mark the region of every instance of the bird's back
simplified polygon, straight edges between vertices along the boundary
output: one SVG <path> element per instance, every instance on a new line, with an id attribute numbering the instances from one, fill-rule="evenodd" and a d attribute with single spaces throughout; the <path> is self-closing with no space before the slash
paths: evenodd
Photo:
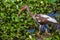
<path id="1" fill-rule="evenodd" d="M 37 22 L 44 23 L 47 22 L 45 23 L 49 22 L 56 23 L 58 22 L 53 18 L 47 15 L 43 14 L 36 14 L 32 17 L 36 20 L 37 20 Z"/>

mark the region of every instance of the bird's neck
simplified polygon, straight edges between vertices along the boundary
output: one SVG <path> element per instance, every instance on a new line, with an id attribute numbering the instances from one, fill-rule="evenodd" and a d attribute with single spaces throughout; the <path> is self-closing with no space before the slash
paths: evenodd
<path id="1" fill-rule="evenodd" d="M 33 16 L 33 13 L 32 15 L 28 6 L 27 5 L 27 10 L 30 16 Z"/>

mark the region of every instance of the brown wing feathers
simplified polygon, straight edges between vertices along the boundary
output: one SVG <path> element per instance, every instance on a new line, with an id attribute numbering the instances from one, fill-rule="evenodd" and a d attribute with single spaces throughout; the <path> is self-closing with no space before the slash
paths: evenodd
<path id="1" fill-rule="evenodd" d="M 43 22 L 47 21 L 47 19 L 42 17 L 38 14 L 35 16 L 37 21 L 39 22 Z"/>

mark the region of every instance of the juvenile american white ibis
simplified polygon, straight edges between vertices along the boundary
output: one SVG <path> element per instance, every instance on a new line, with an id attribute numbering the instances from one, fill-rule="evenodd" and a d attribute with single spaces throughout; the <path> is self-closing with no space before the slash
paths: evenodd
<path id="1" fill-rule="evenodd" d="M 47 15 L 43 14 L 34 14 L 36 15 L 31 14 L 29 7 L 26 5 L 22 7 L 18 14 L 18 17 L 22 11 L 26 9 L 27 9 L 27 10 L 29 14 L 33 19 L 39 23 L 58 23 L 55 19 Z"/>
<path id="2" fill-rule="evenodd" d="M 58 23 L 55 19 L 47 15 L 43 14 L 36 14 L 34 15 L 31 13 L 28 5 L 26 5 L 22 7 L 19 11 L 18 15 L 16 16 L 19 16 L 21 12 L 25 10 L 26 9 L 31 17 L 36 21 L 39 26 L 39 30 L 40 30 L 42 26 L 40 25 L 45 24 L 54 23 L 54 24 Z"/>

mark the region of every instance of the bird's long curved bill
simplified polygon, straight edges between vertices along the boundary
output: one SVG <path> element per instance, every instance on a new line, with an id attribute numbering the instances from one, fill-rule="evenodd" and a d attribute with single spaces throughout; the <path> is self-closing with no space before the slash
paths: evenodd
<path id="1" fill-rule="evenodd" d="M 16 16 L 20 16 L 20 15 L 22 11 L 23 10 L 19 10 L 18 15 Z"/>
<path id="2" fill-rule="evenodd" d="M 26 8 L 24 5 L 19 11 L 17 16 L 20 16 L 21 12 L 25 10 Z"/>

